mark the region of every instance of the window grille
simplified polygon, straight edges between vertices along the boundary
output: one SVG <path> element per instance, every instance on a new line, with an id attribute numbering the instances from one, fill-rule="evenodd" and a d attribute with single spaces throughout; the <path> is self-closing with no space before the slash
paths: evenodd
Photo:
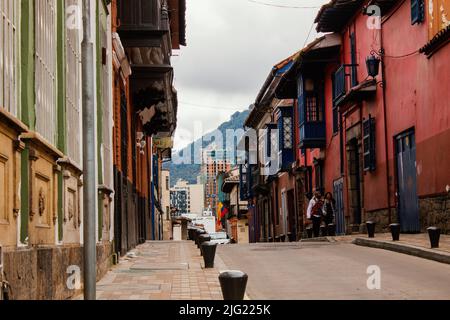
<path id="1" fill-rule="evenodd" d="M 35 0 L 35 71 L 36 93 L 36 130 L 47 140 L 51 143 L 55 144 L 56 128 L 56 93 L 55 89 L 56 51 L 56 4 L 55 0 Z"/>
<path id="2" fill-rule="evenodd" d="M 81 40 L 80 30 L 77 28 L 66 28 L 65 36 L 66 40 L 66 111 L 67 143 L 67 152 L 69 157 L 77 163 L 81 164 L 81 144 L 80 140 L 81 132 L 80 128 L 81 118 L 81 63 Z M 65 0 L 66 8 L 74 5 L 79 6 L 81 5 L 79 0 Z"/>
<path id="3" fill-rule="evenodd" d="M 0 106 L 13 115 L 17 115 L 18 111 L 16 96 L 17 98 L 17 54 L 18 32 L 17 28 L 18 18 L 18 5 L 19 1 L 15 0 L 0 0 Z"/>

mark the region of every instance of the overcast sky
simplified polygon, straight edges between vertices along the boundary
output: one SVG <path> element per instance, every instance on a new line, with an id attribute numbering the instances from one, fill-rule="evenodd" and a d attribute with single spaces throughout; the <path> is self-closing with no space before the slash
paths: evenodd
<path id="1" fill-rule="evenodd" d="M 192 137 L 185 133 L 194 131 L 194 121 L 200 121 L 205 133 L 215 129 L 223 122 L 228 120 L 234 112 L 247 109 L 254 101 L 273 65 L 294 53 L 303 47 L 317 12 L 318 8 L 309 9 L 272 7 L 246 0 L 187 0 L 187 47 L 176 53 L 172 60 L 175 71 L 175 86 L 178 91 L 179 106 L 178 119 L 178 128 L 175 139 L 175 149 L 179 150 L 192 141 Z M 329 0 L 254 0 L 260 2 L 285 6 L 319 7 Z M 312 41 L 317 35 L 314 28 L 308 41 Z"/>

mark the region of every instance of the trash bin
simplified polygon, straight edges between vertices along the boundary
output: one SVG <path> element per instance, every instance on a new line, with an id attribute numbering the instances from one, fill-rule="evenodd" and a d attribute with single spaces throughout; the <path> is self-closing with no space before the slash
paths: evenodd
<path id="1" fill-rule="evenodd" d="M 321 216 L 319 215 L 314 215 L 312 216 L 313 226 L 313 233 L 314 237 L 319 237 L 320 235 L 320 230 Z"/>
<path id="2" fill-rule="evenodd" d="M 307 236 L 308 238 L 312 238 L 313 236 L 313 229 L 312 227 L 308 227 L 306 228 Z"/>
<path id="3" fill-rule="evenodd" d="M 394 223 L 389 225 L 393 241 L 399 241 L 400 235 L 400 224 L 396 223 Z"/>
<path id="4" fill-rule="evenodd" d="M 198 244 L 198 246 L 200 250 L 200 254 L 203 255 L 202 252 L 202 244 L 205 242 L 211 241 L 211 239 L 210 235 L 209 235 L 205 233 L 206 234 L 203 234 L 199 235 Z"/>
<path id="5" fill-rule="evenodd" d="M 206 241 L 208 242 L 203 242 L 201 246 L 201 250 L 203 255 L 204 260 L 205 268 L 214 268 L 214 263 L 217 245 L 217 243 L 212 243 L 214 242 Z"/>
<path id="6" fill-rule="evenodd" d="M 286 235 L 282 234 L 281 236 L 280 234 L 280 240 L 281 242 L 285 242 L 286 238 Z"/>
<path id="7" fill-rule="evenodd" d="M 328 236 L 334 237 L 335 235 L 336 237 L 336 225 L 332 223 L 330 224 L 328 224 L 327 229 Z"/>
<path id="8" fill-rule="evenodd" d="M 222 272 L 219 276 L 219 280 L 221 287 L 224 300 L 244 300 L 248 278 L 247 274 L 241 271 L 234 270 L 230 271 Z"/>
<path id="9" fill-rule="evenodd" d="M 439 246 L 440 235 L 441 229 L 437 227 L 430 227 L 427 229 L 429 236 L 431 248 L 438 248 Z"/>
<path id="10" fill-rule="evenodd" d="M 375 229 L 376 223 L 373 221 L 367 221 L 366 223 L 368 235 L 369 238 L 374 238 L 375 236 Z"/>

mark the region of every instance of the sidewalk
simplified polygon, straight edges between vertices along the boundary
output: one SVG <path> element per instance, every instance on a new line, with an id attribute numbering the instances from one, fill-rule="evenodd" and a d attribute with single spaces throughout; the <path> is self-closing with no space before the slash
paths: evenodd
<path id="1" fill-rule="evenodd" d="M 441 235 L 440 238 L 439 248 L 431 249 L 428 234 L 424 233 L 418 234 L 400 234 L 400 241 L 392 241 L 392 237 L 390 233 L 377 233 L 374 238 L 368 238 L 367 234 L 334 237 L 334 241 L 341 242 L 354 243 L 354 244 L 393 251 L 411 255 L 444 263 L 450 264 L 450 235 Z"/>
<path id="2" fill-rule="evenodd" d="M 226 266 L 216 254 L 215 269 L 204 269 L 203 259 L 200 255 L 199 251 L 192 241 L 175 242 L 171 241 L 156 241 L 142 244 L 122 259 L 119 265 L 114 267 L 97 285 L 97 299 L 102 300 L 223 300 L 218 278 L 219 270 L 225 270 Z"/>

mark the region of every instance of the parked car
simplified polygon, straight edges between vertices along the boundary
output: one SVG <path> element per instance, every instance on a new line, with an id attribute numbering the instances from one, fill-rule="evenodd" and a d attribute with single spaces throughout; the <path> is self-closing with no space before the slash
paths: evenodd
<path id="1" fill-rule="evenodd" d="M 211 236 L 211 242 L 219 244 L 229 244 L 230 242 L 230 240 L 225 232 L 215 232 L 217 233 L 212 233 L 208 234 Z"/>

